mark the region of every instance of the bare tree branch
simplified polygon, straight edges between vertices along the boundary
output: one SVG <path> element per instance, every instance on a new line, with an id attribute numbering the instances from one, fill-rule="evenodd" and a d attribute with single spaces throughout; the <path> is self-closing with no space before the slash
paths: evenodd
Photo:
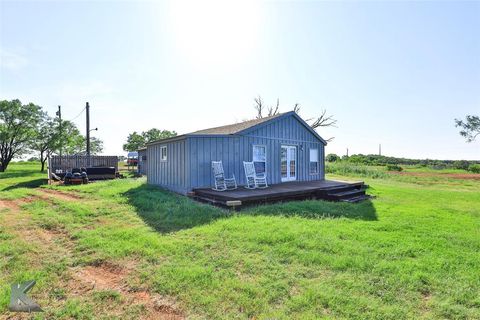
<path id="1" fill-rule="evenodd" d="M 336 127 L 337 120 L 334 119 L 332 115 L 328 115 L 326 114 L 327 110 L 322 110 L 322 112 L 320 116 L 314 120 L 314 118 L 311 118 L 307 120 L 307 122 L 312 121 L 313 119 L 313 122 L 309 125 L 314 129 L 315 129 L 319 127 Z"/>
<path id="2" fill-rule="evenodd" d="M 257 110 L 257 114 L 256 119 L 260 119 L 263 118 L 263 108 L 264 110 L 263 102 L 261 96 L 259 96 L 255 98 L 254 99 L 256 105 L 253 107 Z"/>
<path id="3" fill-rule="evenodd" d="M 268 108 L 268 115 L 269 117 L 275 115 L 277 115 L 279 112 L 279 98 L 277 98 L 277 102 L 275 107 L 272 106 Z"/>
<path id="4" fill-rule="evenodd" d="M 298 103 L 297 102 L 294 106 L 293 111 L 298 114 L 299 114 L 300 110 L 300 104 Z"/>
<path id="5" fill-rule="evenodd" d="M 321 127 L 336 127 L 337 120 L 331 115 L 327 115 L 327 110 L 322 110 L 320 116 L 316 118 L 310 118 L 305 121 L 309 123 L 310 127 L 314 129 Z M 265 107 L 261 96 L 259 96 L 255 98 L 254 97 L 255 105 L 254 107 L 257 112 L 256 119 L 260 119 L 264 117 L 263 112 L 265 111 Z M 268 107 L 267 110 L 268 111 L 267 116 L 271 116 L 276 115 L 280 113 L 279 103 L 279 99 L 277 97 L 277 102 L 275 106 Z M 295 103 L 293 110 L 297 115 L 300 111 L 300 103 Z M 330 143 L 335 137 L 331 137 L 325 140 Z"/>

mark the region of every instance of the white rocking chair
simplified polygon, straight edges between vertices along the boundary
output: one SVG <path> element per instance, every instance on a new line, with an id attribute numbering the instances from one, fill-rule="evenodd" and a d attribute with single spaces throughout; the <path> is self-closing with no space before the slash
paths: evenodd
<path id="1" fill-rule="evenodd" d="M 222 161 L 212 161 L 212 167 L 214 178 L 215 187 L 211 189 L 217 191 L 221 191 L 232 190 L 237 189 L 237 185 L 236 180 L 234 175 L 232 173 L 232 178 L 225 178 L 225 176 Z"/>
<path id="2" fill-rule="evenodd" d="M 267 188 L 268 186 L 267 181 L 267 177 L 266 173 L 261 174 L 257 174 L 255 170 L 255 167 L 254 162 L 247 162 L 243 162 L 246 178 L 246 183 L 245 188 L 250 189 L 263 188 Z"/>

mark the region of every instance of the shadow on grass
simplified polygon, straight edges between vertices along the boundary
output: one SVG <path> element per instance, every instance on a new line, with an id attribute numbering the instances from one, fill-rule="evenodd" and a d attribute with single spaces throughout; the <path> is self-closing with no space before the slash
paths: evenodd
<path id="1" fill-rule="evenodd" d="M 128 203 L 135 207 L 139 216 L 151 227 L 160 232 L 165 233 L 191 228 L 200 225 L 206 224 L 217 219 L 231 216 L 231 212 L 212 206 L 196 202 L 188 198 L 151 185 L 143 184 L 122 194 L 128 199 Z"/>
<path id="2" fill-rule="evenodd" d="M 372 221 L 377 220 L 376 211 L 372 202 L 368 200 L 357 204 L 328 202 L 315 200 L 295 201 L 250 207 L 238 212 L 231 211 L 206 204 L 199 203 L 187 197 L 176 194 L 158 187 L 144 184 L 122 194 L 128 199 L 128 203 L 135 207 L 138 214 L 147 225 L 162 233 L 169 233 L 210 223 L 218 219 L 230 217 L 234 215 L 267 216 L 294 216 L 312 219 L 331 218 L 345 218 Z"/>
<path id="3" fill-rule="evenodd" d="M 39 179 L 30 180 L 22 182 L 17 183 L 12 185 L 10 185 L 2 189 L 2 191 L 7 191 L 20 188 L 36 188 L 40 186 L 48 183 L 48 180 L 43 178 L 39 178 Z"/>

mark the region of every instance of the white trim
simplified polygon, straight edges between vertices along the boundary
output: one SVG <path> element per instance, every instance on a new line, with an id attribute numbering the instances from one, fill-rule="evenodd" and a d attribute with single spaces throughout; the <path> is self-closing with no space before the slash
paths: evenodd
<path id="1" fill-rule="evenodd" d="M 160 161 L 162 161 L 166 162 L 168 158 L 168 150 L 166 145 L 160 147 Z M 163 150 L 165 150 L 165 155 L 163 155 Z"/>
<path id="2" fill-rule="evenodd" d="M 298 177 L 298 150 L 298 146 L 294 145 L 281 145 L 280 148 L 280 173 L 281 181 L 283 182 L 292 181 L 296 181 Z M 286 158 L 287 166 L 286 168 L 287 172 L 287 177 L 282 177 L 281 166 L 282 157 L 281 153 L 283 148 L 287 149 L 286 154 Z M 292 160 L 290 157 L 290 152 L 288 151 L 292 149 L 296 150 L 295 151 L 295 158 L 293 159 L 295 163 L 295 176 L 292 176 L 290 170 L 290 163 Z"/>
<path id="3" fill-rule="evenodd" d="M 264 148 L 265 152 L 265 160 L 263 161 L 265 164 L 265 170 L 264 174 L 268 173 L 267 172 L 267 146 L 262 144 L 253 144 L 252 147 L 252 162 L 263 162 L 261 161 L 255 161 L 254 156 L 255 152 L 254 151 L 255 147 L 260 147 Z"/>
<path id="4" fill-rule="evenodd" d="M 310 175 L 318 175 L 320 171 L 319 151 L 319 149 L 317 148 L 309 148 L 309 157 L 308 170 Z M 316 162 L 317 164 L 317 168 L 316 166 L 317 171 L 316 172 L 312 172 L 311 169 L 311 164 L 312 162 Z M 312 154 L 310 153 L 314 150 L 315 150 L 317 155 L 317 157 L 316 161 L 312 161 Z"/>

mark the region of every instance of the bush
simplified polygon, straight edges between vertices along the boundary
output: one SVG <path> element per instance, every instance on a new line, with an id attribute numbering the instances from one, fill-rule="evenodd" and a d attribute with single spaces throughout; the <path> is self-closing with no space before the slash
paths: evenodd
<path id="1" fill-rule="evenodd" d="M 383 171 L 376 168 L 363 165 L 357 165 L 347 162 L 341 162 L 331 163 L 327 163 L 326 168 L 326 173 L 330 173 L 335 174 L 346 176 L 357 176 L 373 178 L 385 178 L 389 176 Z"/>
<path id="2" fill-rule="evenodd" d="M 474 173 L 480 173 L 480 164 L 471 164 L 468 169 L 470 171 Z"/>
<path id="3" fill-rule="evenodd" d="M 387 171 L 397 171 L 399 172 L 403 170 L 403 168 L 397 165 L 393 164 L 387 164 L 386 167 Z"/>
<path id="4" fill-rule="evenodd" d="M 470 165 L 468 161 L 464 160 L 460 160 L 458 161 L 454 161 L 453 166 L 455 169 L 468 170 Z"/>
<path id="5" fill-rule="evenodd" d="M 326 156 L 326 161 L 329 162 L 335 162 L 340 160 L 340 157 L 338 155 L 331 153 Z"/>

